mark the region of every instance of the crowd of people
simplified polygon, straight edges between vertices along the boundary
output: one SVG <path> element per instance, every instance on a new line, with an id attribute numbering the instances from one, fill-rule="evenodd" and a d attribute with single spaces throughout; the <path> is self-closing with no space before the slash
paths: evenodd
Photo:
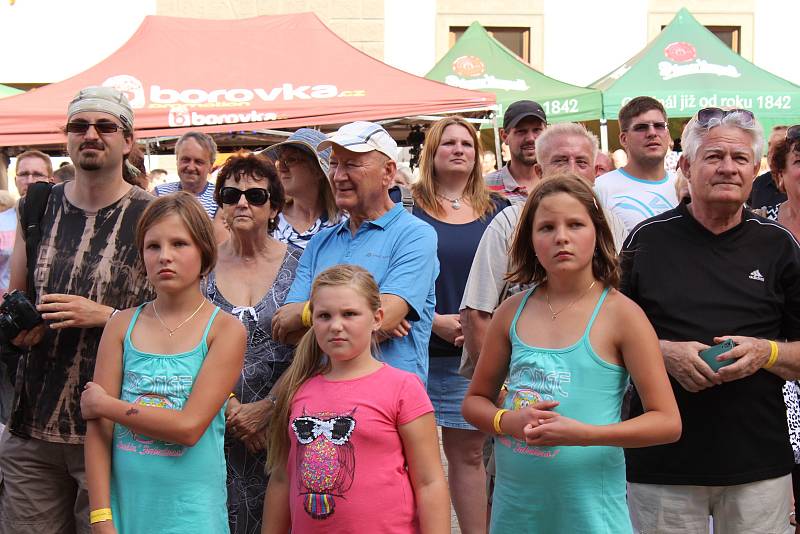
<path id="1" fill-rule="evenodd" d="M 125 96 L 112 88 L 87 87 L 68 104 L 65 129 L 73 176 L 58 180 L 46 153 L 28 150 L 16 159 L 19 206 L 0 198 L 0 243 L 9 272 L 0 282 L 10 293 L 2 307 L 0 366 L 0 534 L 271 533 L 302 532 L 450 533 L 452 504 L 462 533 L 704 533 L 794 532 L 793 511 L 800 496 L 800 252 L 800 125 L 775 129 L 769 137 L 769 176 L 756 178 L 765 144 L 763 130 L 749 109 L 702 108 L 683 128 L 677 164 L 667 158 L 672 146 L 665 108 L 653 97 L 635 97 L 619 111 L 623 166 L 599 150 L 597 137 L 579 123 L 549 124 L 542 105 L 519 100 L 505 110 L 501 135 L 510 159 L 496 171 L 470 121 L 458 116 L 443 117 L 427 128 L 416 181 L 398 177 L 398 145 L 380 124 L 362 121 L 346 124 L 329 136 L 305 127 L 260 152 L 238 151 L 209 179 L 218 149 L 212 137 L 194 130 L 181 136 L 175 147 L 179 180 L 145 191 L 134 135 L 134 113 Z"/>

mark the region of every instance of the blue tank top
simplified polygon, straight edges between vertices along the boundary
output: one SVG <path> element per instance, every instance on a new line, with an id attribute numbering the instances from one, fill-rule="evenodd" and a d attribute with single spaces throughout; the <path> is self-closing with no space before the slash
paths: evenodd
<path id="1" fill-rule="evenodd" d="M 530 446 L 509 436 L 495 438 L 495 454 L 497 471 L 492 514 L 492 534 L 507 533 L 521 534 L 574 532 L 597 534 L 624 534 L 632 531 L 626 500 L 625 462 L 622 448 L 602 446 L 562 446 L 554 447 Z M 581 338 L 572 346 L 557 349 L 539 348 L 525 344 L 517 335 L 517 320 L 535 287 L 524 296 L 510 327 L 511 353 L 508 392 L 504 405 L 508 409 L 518 409 L 542 400 L 555 400 L 561 403 L 555 410 L 564 416 L 593 425 L 606 425 L 619 422 L 622 398 L 628 382 L 628 374 L 624 367 L 606 362 L 596 354 L 589 341 L 589 333 L 608 291 L 603 291 Z"/>
<path id="2" fill-rule="evenodd" d="M 119 534 L 159 533 L 164 534 L 229 534 L 226 504 L 226 467 L 223 449 L 225 425 L 224 405 L 193 448 L 157 440 L 134 432 L 122 425 L 115 423 L 112 445 L 111 500 L 114 522 Z M 190 351 L 169 355 L 149 353 L 138 350 L 131 341 L 131 333 L 144 304 L 134 313 L 124 339 L 123 372 L 120 399 L 134 404 L 181 410 L 187 401 L 198 373 L 208 352 L 207 335 L 220 308 L 215 308 L 207 324 L 200 343 Z"/>

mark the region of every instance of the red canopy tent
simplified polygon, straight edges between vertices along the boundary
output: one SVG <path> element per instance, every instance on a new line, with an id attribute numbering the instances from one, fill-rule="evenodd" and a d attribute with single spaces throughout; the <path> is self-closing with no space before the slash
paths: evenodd
<path id="1" fill-rule="evenodd" d="M 110 85 L 126 92 L 135 111 L 137 137 L 178 136 L 191 129 L 211 133 L 321 125 L 488 108 L 495 102 L 494 95 L 455 88 L 395 69 L 359 51 L 335 35 L 312 12 L 281 16 L 267 16 L 237 20 L 209 20 L 148 16 L 130 40 L 107 59 L 88 70 L 64 81 L 0 101 L 0 146 L 58 144 L 65 140 L 60 128 L 65 124 L 67 104 L 81 88 L 91 85 Z"/>

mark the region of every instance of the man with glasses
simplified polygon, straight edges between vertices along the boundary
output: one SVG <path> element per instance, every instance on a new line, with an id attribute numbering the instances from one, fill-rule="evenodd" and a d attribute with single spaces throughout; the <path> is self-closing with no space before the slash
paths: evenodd
<path id="1" fill-rule="evenodd" d="M 627 238 L 622 254 L 623 272 L 621 290 L 643 308 L 656 331 L 683 422 L 683 435 L 677 443 L 626 451 L 629 505 L 636 532 L 681 533 L 708 532 L 708 518 L 713 515 L 714 531 L 729 534 L 762 532 L 786 533 L 795 531 L 789 525 L 793 455 L 787 433 L 787 416 L 781 389 L 785 381 L 800 377 L 800 249 L 790 231 L 742 207 L 760 165 L 764 142 L 762 129 L 750 111 L 705 108 L 689 121 L 683 133 L 681 169 L 691 186 L 691 200 L 642 223 Z M 647 400 L 634 391 L 630 409 L 632 418 L 647 411 Z M 730 339 L 736 347 L 715 349 L 710 355 L 701 351 Z"/>
<path id="2" fill-rule="evenodd" d="M 401 204 L 396 204 L 388 194 L 396 172 L 397 144 L 382 126 L 370 122 L 358 121 L 344 126 L 317 146 L 318 152 L 332 147 L 333 154 L 330 159 L 330 175 L 337 207 L 349 214 L 339 224 L 322 230 L 310 240 L 301 258 L 286 304 L 275 313 L 272 321 L 273 337 L 284 343 L 297 340 L 311 325 L 308 304 L 313 280 L 323 270 L 337 264 L 357 264 L 369 271 L 379 285 L 384 316 L 380 337 L 382 358 L 390 365 L 417 374 L 424 383 L 427 379 L 428 348 L 435 303 L 434 283 L 439 271 L 436 233 L 432 227 L 413 215 Z"/>
<path id="3" fill-rule="evenodd" d="M 80 393 L 86 383 L 91 380 L 102 329 L 117 310 L 137 305 L 153 297 L 135 247 L 135 231 L 139 217 L 153 197 L 123 180 L 123 168 L 133 145 L 133 112 L 125 96 L 113 88 L 91 87 L 81 90 L 69 105 L 66 125 L 67 149 L 76 169 L 75 180 L 52 187 L 39 226 L 41 237 L 35 259 L 28 261 L 26 250 L 27 230 L 19 224 L 12 259 L 10 289 L 35 290 L 37 307 L 45 323 L 18 335 L 12 343 L 27 348 L 18 366 L 13 412 L 0 444 L 0 470 L 4 479 L 0 496 L 0 534 L 31 532 L 39 534 L 90 534 L 89 511 L 83 447 L 87 424 L 80 414 Z M 33 190 L 20 203 L 21 221 L 27 220 L 24 214 L 27 201 L 33 198 Z M 28 277 L 28 265 L 35 265 L 35 271 Z"/>
<path id="4" fill-rule="evenodd" d="M 15 183 L 20 196 L 24 197 L 30 184 L 36 182 L 53 182 L 53 174 L 52 163 L 48 155 L 38 150 L 29 150 L 18 155 L 16 160 L 15 179 Z"/>
<path id="5" fill-rule="evenodd" d="M 669 148 L 670 140 L 665 109 L 658 100 L 644 95 L 633 99 L 621 108 L 618 116 L 620 129 L 619 139 L 628 156 L 627 165 L 597 178 L 595 182 L 595 191 L 604 207 L 621 219 L 627 232 L 631 231 L 638 223 L 674 207 L 678 202 L 675 186 L 675 176 L 665 171 L 664 160 Z"/>

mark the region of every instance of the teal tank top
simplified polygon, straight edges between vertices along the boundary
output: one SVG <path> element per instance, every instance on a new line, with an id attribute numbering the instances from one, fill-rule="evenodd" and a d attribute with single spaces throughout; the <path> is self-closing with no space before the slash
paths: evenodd
<path id="1" fill-rule="evenodd" d="M 530 446 L 509 436 L 495 437 L 496 478 L 491 519 L 491 533 L 534 534 L 584 533 L 599 534 L 624 534 L 632 531 L 626 500 L 625 462 L 622 448 L 601 446 L 562 446 L 554 447 Z M 621 401 L 628 382 L 628 373 L 623 367 L 606 362 L 595 353 L 589 341 L 589 333 L 608 292 L 603 291 L 581 338 L 569 347 L 556 349 L 538 348 L 526 344 L 517 336 L 517 324 L 520 315 L 535 287 L 526 293 L 512 321 L 509 334 L 511 346 L 508 393 L 503 407 L 509 409 L 518 409 L 542 400 L 555 400 L 561 403 L 555 410 L 564 416 L 593 425 L 606 425 L 620 422 Z"/>
<path id="2" fill-rule="evenodd" d="M 115 423 L 112 443 L 111 504 L 114 522 L 119 534 L 196 534 L 200 532 L 212 534 L 229 534 L 227 515 L 226 467 L 223 449 L 225 425 L 224 405 L 193 448 L 161 441 L 134 432 L 122 425 Z M 214 310 L 207 324 L 200 343 L 190 351 L 169 355 L 149 353 L 138 350 L 131 341 L 131 333 L 144 305 L 140 305 L 134 314 L 124 338 L 123 371 L 120 399 L 134 404 L 181 410 L 187 401 L 198 373 L 208 352 L 207 335 L 220 308 Z"/>

